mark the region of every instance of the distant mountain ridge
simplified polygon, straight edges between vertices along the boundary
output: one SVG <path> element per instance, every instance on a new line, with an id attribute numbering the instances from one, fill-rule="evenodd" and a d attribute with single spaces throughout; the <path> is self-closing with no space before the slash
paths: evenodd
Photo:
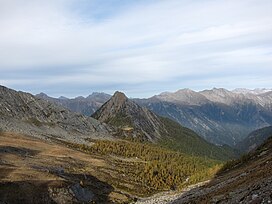
<path id="1" fill-rule="evenodd" d="M 237 93 L 221 88 L 213 88 L 215 89 L 197 92 L 187 89 L 182 89 L 173 93 L 168 92 L 157 95 L 147 99 L 133 99 L 140 105 L 146 107 L 156 113 L 156 114 L 170 118 L 193 130 L 210 142 L 217 144 L 226 144 L 233 146 L 243 139 L 252 131 L 264 127 L 272 125 L 272 93 L 268 90 L 255 91 L 253 95 L 251 90 L 246 93 Z"/>
<path id="2" fill-rule="evenodd" d="M 237 93 L 247 94 L 249 93 L 254 94 L 256 95 L 265 93 L 270 92 L 272 91 L 272 89 L 259 88 L 253 89 L 237 88 L 233 90 L 232 91 L 232 92 Z"/>
<path id="3" fill-rule="evenodd" d="M 111 95 L 101 92 L 102 93 L 97 92 L 93 92 L 93 93 L 85 98 L 86 97 L 81 96 L 71 99 L 62 96 L 58 98 L 56 98 L 50 97 L 44 93 L 37 94 L 36 97 L 44 99 L 62 106 L 65 107 L 74 112 L 80 113 L 85 115 L 88 116 L 92 115 L 95 111 L 103 105 L 111 96 Z"/>

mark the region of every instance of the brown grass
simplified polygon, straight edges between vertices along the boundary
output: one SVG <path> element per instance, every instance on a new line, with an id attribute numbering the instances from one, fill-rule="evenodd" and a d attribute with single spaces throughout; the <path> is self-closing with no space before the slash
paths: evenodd
<path id="1" fill-rule="evenodd" d="M 107 169 L 108 164 L 103 158 L 96 155 L 93 156 L 79 151 L 67 148 L 65 145 L 48 142 L 23 135 L 12 133 L 0 133 L 0 197 L 7 194 L 12 195 L 20 186 L 28 184 L 30 185 L 29 190 L 26 189 L 27 192 L 35 191 L 33 185 L 40 189 L 40 191 L 48 191 L 43 187 L 70 185 L 78 183 L 86 177 L 86 175 L 90 177 L 93 182 L 87 181 L 85 183 L 87 187 L 97 194 L 98 200 L 97 202 L 115 202 L 119 203 L 126 202 L 130 199 L 127 194 L 123 195 L 117 192 L 118 190 L 108 185 L 107 180 L 101 169 Z M 63 169 L 65 173 L 65 176 L 59 174 L 57 169 Z M 17 194 L 25 197 L 25 193 Z M 10 192 L 7 192 L 10 186 Z"/>

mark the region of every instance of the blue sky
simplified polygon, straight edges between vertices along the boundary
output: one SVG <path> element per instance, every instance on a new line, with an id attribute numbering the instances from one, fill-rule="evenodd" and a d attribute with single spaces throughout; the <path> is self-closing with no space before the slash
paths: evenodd
<path id="1" fill-rule="evenodd" d="M 58 96 L 63 95 L 69 97 L 81 95 L 85 96 L 94 91 L 112 93 L 116 90 L 124 91 L 129 97 L 148 97 L 164 91 L 173 91 L 183 88 L 198 90 L 220 87 L 231 89 L 240 87 L 251 88 L 272 88 L 272 0 L 167 0 L 163 1 L 147 0 L 46 0 L 0 0 L 0 84 L 8 87 L 33 93 L 44 92 L 52 96 Z"/>

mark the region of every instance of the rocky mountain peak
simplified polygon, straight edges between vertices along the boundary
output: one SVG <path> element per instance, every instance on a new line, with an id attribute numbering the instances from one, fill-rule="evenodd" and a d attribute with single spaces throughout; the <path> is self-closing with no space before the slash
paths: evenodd
<path id="1" fill-rule="evenodd" d="M 117 91 L 101 108 L 92 115 L 95 119 L 113 126 L 118 128 L 123 131 L 130 136 L 136 137 L 142 140 L 154 141 L 162 136 L 160 134 L 160 129 L 163 125 L 158 117 L 153 113 L 145 108 L 140 106 L 133 101 L 129 100 L 124 93 Z M 127 133 L 126 130 L 130 130 L 132 132 Z"/>
<path id="2" fill-rule="evenodd" d="M 172 93 L 170 92 L 166 92 L 156 96 L 159 100 L 170 102 L 173 102 L 183 104 L 197 105 L 208 102 L 207 98 L 206 98 L 202 95 L 201 94 L 190 89 L 186 88 L 187 89 L 181 89 L 177 91 Z"/>
<path id="3" fill-rule="evenodd" d="M 86 99 L 82 96 L 79 96 L 74 99 L 76 100 L 82 100 Z"/>
<path id="4" fill-rule="evenodd" d="M 36 95 L 38 98 L 48 99 L 46 98 L 50 97 L 46 94 L 42 92 Z"/>
<path id="5" fill-rule="evenodd" d="M 133 108 L 129 108 L 134 106 L 134 102 L 129 101 L 125 94 L 121 92 L 117 91 L 116 91 L 112 97 L 97 111 L 93 114 L 93 117 L 103 122 L 107 122 L 118 115 L 120 111 L 124 112 L 124 111 L 132 109 Z"/>
<path id="6" fill-rule="evenodd" d="M 226 89 L 222 88 L 214 88 L 210 91 L 218 94 L 230 94 L 231 92 Z"/>
<path id="7" fill-rule="evenodd" d="M 123 93 L 118 91 L 116 91 L 110 100 L 114 101 L 116 104 L 122 104 L 128 100 L 127 96 Z"/>
<path id="8" fill-rule="evenodd" d="M 175 94 L 182 93 L 194 93 L 196 92 L 188 88 L 183 88 L 185 89 L 180 89 L 174 93 L 177 93 Z"/>
<path id="9" fill-rule="evenodd" d="M 63 100 L 67 100 L 70 99 L 64 96 L 60 96 L 58 99 Z"/>
<path id="10" fill-rule="evenodd" d="M 93 99 L 99 99 L 97 98 L 103 99 L 101 98 L 105 99 L 108 99 L 112 96 L 103 92 L 93 92 L 93 93 L 86 97 L 86 99 L 92 100 Z"/>

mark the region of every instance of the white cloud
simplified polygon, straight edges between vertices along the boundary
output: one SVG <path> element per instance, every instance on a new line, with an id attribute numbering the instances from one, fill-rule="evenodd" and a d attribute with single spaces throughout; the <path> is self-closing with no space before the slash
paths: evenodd
<path id="1" fill-rule="evenodd" d="M 205 78 L 210 75 L 216 75 L 219 79 L 223 75 L 237 72 L 237 67 L 242 67 L 238 74 L 246 73 L 245 67 L 253 72 L 272 75 L 270 67 L 272 56 L 271 52 L 272 38 L 272 2 L 268 0 L 230 1 L 193 1 L 182 0 L 143 2 L 126 7 L 116 13 L 108 14 L 100 19 L 81 13 L 79 5 L 75 9 L 75 4 L 87 3 L 86 1 L 62 0 L 35 1 L 9 0 L 11 1 L 0 1 L 0 71 L 7 73 L 0 77 L 1 82 L 5 84 L 9 81 L 16 84 L 16 80 L 20 83 L 26 81 L 24 77 L 16 77 L 16 72 L 26 72 L 29 80 L 33 79 L 31 84 L 40 83 L 49 86 L 57 84 L 64 84 L 58 88 L 63 90 L 69 84 L 99 86 L 103 84 L 132 84 L 147 83 L 151 86 L 156 86 L 156 83 L 171 81 L 178 84 L 179 78 L 187 77 L 193 81 L 195 76 Z M 60 69 L 59 74 L 55 74 L 51 69 Z M 65 72 L 68 67 L 74 72 Z M 38 74 L 37 70 L 42 70 L 42 75 Z M 95 12 L 95 8 L 89 12 Z M 35 75 L 31 73 L 35 70 Z"/>

